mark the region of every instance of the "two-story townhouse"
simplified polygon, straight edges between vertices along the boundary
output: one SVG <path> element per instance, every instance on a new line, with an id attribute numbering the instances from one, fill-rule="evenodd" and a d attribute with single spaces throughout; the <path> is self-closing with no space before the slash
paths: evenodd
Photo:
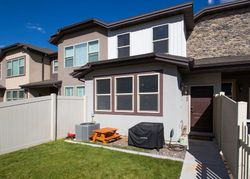
<path id="1" fill-rule="evenodd" d="M 1 95 L 0 100 L 3 101 L 8 101 L 41 96 L 48 95 L 52 92 L 42 86 L 38 88 L 31 85 L 38 82 L 46 82 L 51 81 L 51 62 L 50 57 L 54 52 L 50 50 L 45 48 L 41 48 L 30 44 L 21 43 L 17 43 L 12 45 L 5 47 L 1 49 L 0 64 L 1 68 L 0 73 L 1 78 L 0 79 Z M 50 89 L 54 92 L 58 90 L 56 87 L 52 85 Z"/>
<path id="2" fill-rule="evenodd" d="M 181 112 L 187 109 L 181 103 L 186 99 L 182 96 L 181 85 L 181 76 L 179 69 L 189 67 L 189 60 L 186 56 L 186 41 L 187 35 L 193 28 L 193 7 L 192 2 L 180 5 L 108 24 L 99 20 L 93 19 L 85 21 L 60 29 L 56 34 L 51 37 L 50 42 L 54 44 L 58 45 L 58 61 L 59 65 L 58 78 L 59 80 L 64 78 L 62 85 L 65 94 L 67 95 L 68 86 L 85 85 L 85 94 L 87 101 L 87 110 L 86 119 L 90 121 L 92 119 L 101 123 L 101 126 L 108 126 L 117 127 L 122 134 L 127 134 L 129 128 L 134 125 L 140 122 L 163 122 L 165 129 L 165 138 L 169 139 L 170 130 L 174 132 L 174 140 L 177 140 L 181 134 L 183 123 L 183 118 L 187 117 Z M 66 74 L 69 81 L 64 82 Z M 65 72 L 60 76 L 60 70 Z M 71 73 L 76 79 L 72 80 Z M 82 67 L 74 68 L 82 65 Z"/>
<path id="3" fill-rule="evenodd" d="M 94 61 L 88 60 L 88 50 L 81 50 L 85 53 L 77 57 L 78 53 L 72 45 L 69 52 L 67 46 L 63 46 L 64 51 L 60 51 L 63 63 L 81 58 L 84 62 L 82 67 L 70 70 L 72 76 L 79 81 L 69 80 L 75 83 L 85 85 L 85 94 L 87 101 L 87 108 L 86 121 L 98 121 L 103 127 L 110 126 L 118 128 L 121 134 L 127 135 L 128 129 L 139 122 L 162 122 L 164 126 L 165 139 L 169 139 L 173 133 L 173 140 L 178 140 L 184 127 L 192 135 L 212 136 L 214 132 L 213 109 L 213 95 L 223 91 L 233 99 L 249 101 L 249 82 L 248 78 L 249 70 L 249 26 L 250 19 L 249 12 L 250 2 L 245 0 L 206 8 L 194 16 L 192 2 L 108 24 L 99 20 L 93 19 L 71 25 L 64 30 L 59 30 L 49 41 L 59 45 L 64 42 L 64 37 L 72 35 L 72 39 L 78 39 L 81 45 L 81 39 L 76 35 L 89 30 L 101 29 L 106 32 L 102 35 L 105 40 L 104 46 L 99 46 L 99 54 L 105 53 L 105 57 Z M 93 37 L 90 41 L 95 40 Z"/>

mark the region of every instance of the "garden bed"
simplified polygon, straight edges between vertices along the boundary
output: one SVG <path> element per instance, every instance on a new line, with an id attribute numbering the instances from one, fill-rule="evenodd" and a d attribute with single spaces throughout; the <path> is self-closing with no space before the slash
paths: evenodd
<path id="1" fill-rule="evenodd" d="M 122 136 L 121 139 L 105 144 L 104 144 L 100 142 L 84 142 L 86 143 L 95 144 L 99 145 L 112 147 L 121 149 L 130 150 L 138 152 L 142 152 L 151 154 L 156 155 L 169 157 L 183 160 L 185 156 L 186 150 L 186 146 L 185 146 L 178 144 L 172 144 L 171 147 L 167 144 L 162 148 L 158 151 L 155 149 L 148 149 L 140 148 L 128 145 L 128 139 L 126 136 Z"/>

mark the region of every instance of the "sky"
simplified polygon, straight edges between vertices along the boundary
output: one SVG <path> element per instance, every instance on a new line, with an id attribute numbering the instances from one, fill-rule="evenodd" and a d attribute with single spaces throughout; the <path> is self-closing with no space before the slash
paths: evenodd
<path id="1" fill-rule="evenodd" d="M 18 42 L 30 43 L 39 46 L 49 48 L 56 50 L 56 47 L 48 42 L 49 38 L 60 28 L 78 22 L 91 18 L 97 18 L 105 22 L 111 22 L 161 9 L 184 3 L 191 1 L 189 0 L 0 0 L 0 15 L 1 19 L 0 28 L 0 48 Z M 194 12 L 196 13 L 206 7 L 228 2 L 234 0 L 194 0 Z"/>

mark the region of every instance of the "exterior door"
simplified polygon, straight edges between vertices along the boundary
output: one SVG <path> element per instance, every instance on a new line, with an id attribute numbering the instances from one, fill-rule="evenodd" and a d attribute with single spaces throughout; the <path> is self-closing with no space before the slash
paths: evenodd
<path id="1" fill-rule="evenodd" d="M 202 132 L 213 132 L 213 87 L 211 86 L 200 86 L 198 87 L 191 87 L 191 131 Z"/>

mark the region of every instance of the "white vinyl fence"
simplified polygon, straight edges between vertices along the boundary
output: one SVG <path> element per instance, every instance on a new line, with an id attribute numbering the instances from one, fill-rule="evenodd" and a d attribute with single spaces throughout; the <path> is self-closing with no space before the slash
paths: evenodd
<path id="1" fill-rule="evenodd" d="M 42 97 L 8 102 L 0 103 L 0 154 L 6 153 L 14 151 L 46 142 L 66 137 L 68 132 L 74 132 L 74 128 L 75 124 L 83 123 L 85 119 L 85 104 L 86 102 L 85 97 L 76 97 L 56 96 L 54 93 L 50 96 Z"/>
<path id="2" fill-rule="evenodd" d="M 219 147 L 223 154 L 227 162 L 232 173 L 234 178 L 243 179 L 250 178 L 250 137 L 248 134 L 246 122 L 247 122 L 247 102 L 236 102 L 224 95 L 224 93 L 219 93 L 221 94 L 216 95 L 214 99 L 214 118 L 215 138 L 218 143 Z"/>

